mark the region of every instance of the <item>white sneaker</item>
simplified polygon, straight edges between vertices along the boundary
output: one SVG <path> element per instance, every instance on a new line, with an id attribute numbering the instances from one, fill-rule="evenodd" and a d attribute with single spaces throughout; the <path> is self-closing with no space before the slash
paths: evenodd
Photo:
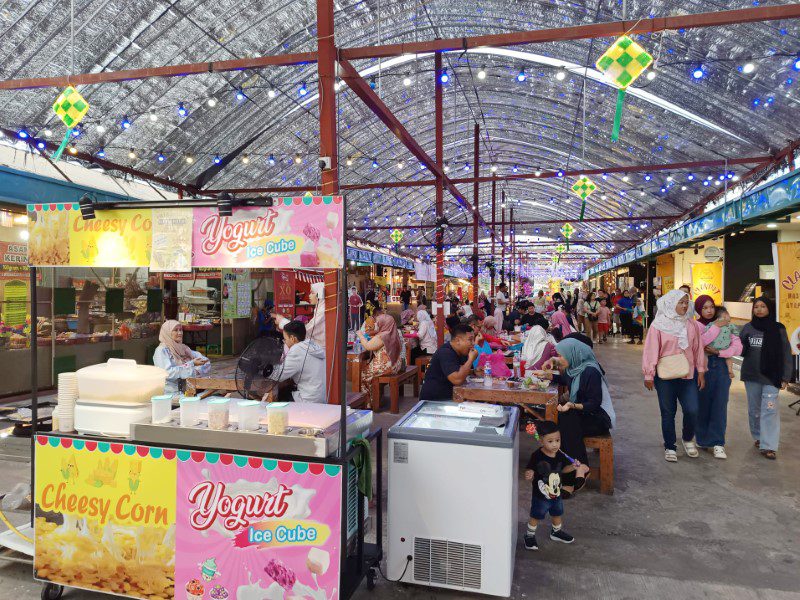
<path id="1" fill-rule="evenodd" d="M 666 449 L 665 452 L 665 460 L 668 462 L 677 462 L 678 460 L 677 454 L 675 450 Z"/>
<path id="2" fill-rule="evenodd" d="M 726 459 L 727 455 L 725 451 L 725 448 L 722 446 L 716 445 L 718 446 L 714 446 L 713 451 L 714 457 L 718 459 Z"/>
<path id="3" fill-rule="evenodd" d="M 693 440 L 688 441 L 682 441 L 683 446 L 687 456 L 694 458 L 698 457 L 699 453 L 696 444 Z"/>

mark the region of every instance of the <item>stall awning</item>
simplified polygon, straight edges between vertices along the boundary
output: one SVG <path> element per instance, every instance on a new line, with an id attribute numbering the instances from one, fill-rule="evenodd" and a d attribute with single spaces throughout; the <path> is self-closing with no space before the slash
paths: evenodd
<path id="1" fill-rule="evenodd" d="M 298 270 L 296 273 L 296 278 L 301 281 L 308 283 L 312 283 L 323 282 L 324 280 L 323 274 L 321 273 L 306 271 L 302 271 Z"/>

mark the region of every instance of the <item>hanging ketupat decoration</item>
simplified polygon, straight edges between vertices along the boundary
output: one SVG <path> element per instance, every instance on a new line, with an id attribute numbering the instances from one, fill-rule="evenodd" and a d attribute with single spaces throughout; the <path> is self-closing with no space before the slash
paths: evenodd
<path id="1" fill-rule="evenodd" d="M 569 251 L 570 237 L 574 234 L 575 230 L 574 227 L 569 223 L 565 223 L 560 230 L 566 241 L 566 250 Z"/>
<path id="2" fill-rule="evenodd" d="M 391 232 L 390 237 L 394 242 L 395 244 L 399 244 L 403 237 L 403 233 L 399 230 L 395 229 Z"/>
<path id="3" fill-rule="evenodd" d="M 77 126 L 87 113 L 89 109 L 89 104 L 73 86 L 68 86 L 59 96 L 53 105 L 53 111 L 67 127 L 67 131 L 63 140 L 59 147 L 52 156 L 52 159 L 57 161 L 66 147 L 72 134 L 73 129 Z"/>
<path id="4" fill-rule="evenodd" d="M 622 111 L 626 90 L 643 72 L 653 61 L 653 57 L 627 35 L 623 35 L 614 42 L 595 64 L 597 68 L 611 84 L 618 87 L 618 91 L 614 122 L 611 139 L 614 142 L 618 141 Z"/>
<path id="5" fill-rule="evenodd" d="M 579 221 L 583 222 L 586 205 L 586 199 L 596 190 L 597 186 L 587 176 L 581 176 L 576 182 L 571 189 L 582 201 L 580 216 Z"/>

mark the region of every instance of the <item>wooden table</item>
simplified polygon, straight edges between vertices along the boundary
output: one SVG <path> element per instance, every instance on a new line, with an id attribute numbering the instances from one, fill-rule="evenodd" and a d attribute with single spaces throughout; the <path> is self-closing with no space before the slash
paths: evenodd
<path id="1" fill-rule="evenodd" d="M 540 420 L 554 420 L 558 398 L 558 391 L 557 386 L 551 385 L 547 390 L 511 388 L 507 387 L 505 382 L 500 383 L 496 382 L 491 388 L 485 387 L 483 383 L 467 383 L 461 386 L 454 387 L 453 398 L 454 402 L 472 401 L 499 404 L 512 404 L 518 406 L 523 412 Z M 545 405 L 545 415 L 533 408 L 534 405 Z"/>
<path id="2" fill-rule="evenodd" d="M 211 367 L 209 375 L 201 377 L 187 378 L 186 390 L 185 394 L 188 396 L 197 396 L 204 398 L 213 395 L 226 395 L 230 393 L 238 396 L 238 391 L 235 379 L 237 364 L 240 357 L 235 357 L 216 360 L 211 360 Z"/>
<path id="3" fill-rule="evenodd" d="M 366 353 L 362 352 L 361 354 L 352 351 L 348 351 L 347 356 L 347 364 L 350 371 L 351 392 L 360 392 L 360 384 L 362 364 Z"/>
<path id="4" fill-rule="evenodd" d="M 411 358 L 411 351 L 414 346 L 419 343 L 419 333 L 403 333 L 404 343 L 405 348 L 406 352 L 406 364 L 409 366 L 413 366 Z"/>

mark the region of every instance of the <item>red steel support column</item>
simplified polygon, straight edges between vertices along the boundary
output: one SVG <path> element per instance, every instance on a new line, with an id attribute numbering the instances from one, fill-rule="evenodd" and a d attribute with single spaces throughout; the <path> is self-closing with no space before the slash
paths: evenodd
<path id="1" fill-rule="evenodd" d="M 511 243 L 510 266 L 510 270 L 512 273 L 516 273 L 516 245 L 514 225 L 514 210 L 512 206 L 510 209 L 510 233 Z M 515 297 L 516 277 L 515 275 L 509 277 L 509 299 L 514 298 Z"/>
<path id="2" fill-rule="evenodd" d="M 506 273 L 505 260 L 505 251 L 506 247 L 505 236 L 505 226 L 506 222 L 505 217 L 505 191 L 501 191 L 501 269 L 503 270 L 503 274 L 501 277 L 501 284 L 505 282 Z"/>
<path id="3" fill-rule="evenodd" d="M 443 198 L 444 190 L 443 179 L 440 174 L 443 170 L 443 92 L 441 79 L 442 65 L 442 57 L 440 53 L 434 55 L 435 65 L 434 73 L 435 83 L 435 158 L 439 173 L 436 178 L 436 220 L 443 218 Z M 441 346 L 444 342 L 444 336 L 445 322 L 443 309 L 444 299 L 444 272 L 443 234 L 441 228 L 437 226 L 436 239 L 436 277 L 435 300 L 438 306 L 436 320 L 437 343 Z"/>
<path id="4" fill-rule="evenodd" d="M 495 252 L 495 227 L 492 225 L 491 254 L 491 261 L 495 267 L 490 270 L 491 279 L 490 290 L 490 297 L 494 297 L 495 291 L 495 273 L 496 269 Z M 491 200 L 492 204 L 491 208 L 492 214 L 492 222 L 496 222 L 496 180 L 492 180 L 492 198 Z"/>
<path id="5" fill-rule="evenodd" d="M 321 195 L 333 195 L 338 193 L 338 173 L 337 148 L 335 76 L 336 49 L 334 38 L 334 13 L 333 0 L 317 0 L 318 58 L 320 133 L 320 157 L 330 157 L 332 168 L 322 171 L 321 180 Z M 330 404 L 342 404 L 341 390 L 342 386 L 341 376 L 343 355 L 340 341 L 344 335 L 340 291 L 340 281 L 341 270 L 328 269 L 324 270 L 325 295 L 325 308 L 326 382 Z M 347 223 L 346 213 L 343 219 L 343 226 Z"/>
<path id="6" fill-rule="evenodd" d="M 472 304 L 473 311 L 478 309 L 477 303 L 478 295 L 478 237 L 479 203 L 479 184 L 477 178 L 473 186 L 473 233 L 472 282 Z M 480 163 L 479 140 L 480 129 L 477 123 L 474 126 L 474 170 L 476 178 L 480 177 Z"/>

